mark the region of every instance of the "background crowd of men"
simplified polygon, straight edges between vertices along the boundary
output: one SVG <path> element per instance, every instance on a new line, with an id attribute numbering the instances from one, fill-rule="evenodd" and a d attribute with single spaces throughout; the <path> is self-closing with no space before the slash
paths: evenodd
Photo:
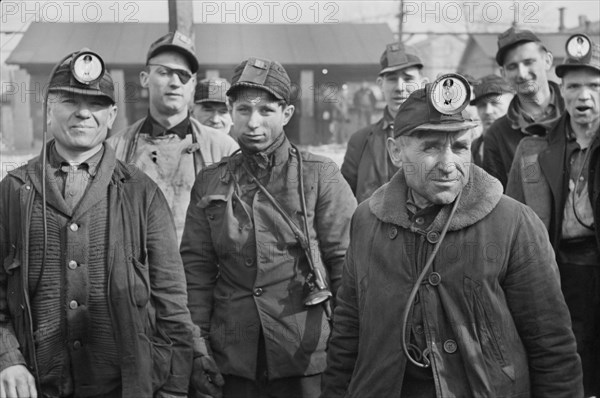
<path id="1" fill-rule="evenodd" d="M 117 113 L 114 82 L 107 71 L 85 65 L 103 65 L 100 56 L 86 49 L 65 56 L 50 77 L 46 130 L 51 136 L 41 155 L 0 181 L 0 397 L 360 397 L 600 397 L 600 46 L 584 35 L 574 35 L 565 43 L 568 58 L 555 68 L 561 85 L 547 79 L 554 59 L 534 32 L 512 28 L 498 36 L 497 61 L 502 74 L 470 78 L 451 73 L 430 80 L 422 74 L 423 63 L 399 42 L 385 47 L 376 79 L 386 103 L 382 119 L 351 134 L 341 169 L 332 160 L 300 150 L 286 137 L 284 129 L 294 114 L 292 83 L 284 67 L 276 61 L 251 56 L 236 66 L 231 83 L 223 79 L 196 80 L 200 68 L 191 39 L 173 31 L 151 43 L 139 81 L 149 92 L 148 116 L 108 137 Z M 373 94 L 365 84 L 355 100 L 365 123 L 371 120 Z"/>

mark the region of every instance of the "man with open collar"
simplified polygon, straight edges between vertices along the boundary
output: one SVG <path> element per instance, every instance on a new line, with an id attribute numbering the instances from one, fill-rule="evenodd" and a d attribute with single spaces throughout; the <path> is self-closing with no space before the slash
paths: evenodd
<path id="1" fill-rule="evenodd" d="M 483 168 L 494 177 L 498 178 L 505 188 L 516 148 L 523 137 L 530 135 L 544 136 L 564 111 L 564 102 L 561 96 L 559 86 L 548 79 L 548 73 L 552 67 L 553 57 L 536 35 L 532 31 L 517 29 L 512 27 L 498 36 L 498 50 L 496 56 L 496 61 L 501 68 L 502 76 L 515 88 L 516 94 L 510 103 L 507 114 L 496 121 L 488 130 L 484 137 Z"/>
<path id="2" fill-rule="evenodd" d="M 295 111 L 290 103 L 292 84 L 283 66 L 275 61 L 251 57 L 235 67 L 231 86 L 227 94 L 241 151 L 201 172 L 196 181 L 187 215 L 181 248 L 188 285 L 189 306 L 194 323 L 200 327 L 212 353 L 204 359 L 209 365 L 213 358 L 218 370 L 208 369 L 211 380 L 223 373 L 223 397 L 319 397 L 322 374 L 325 367 L 325 351 L 330 332 L 328 309 L 340 283 L 341 270 L 348 241 L 348 227 L 356 202 L 350 189 L 332 160 L 298 150 L 286 137 L 284 129 Z M 202 393 L 218 394 L 220 385 L 207 379 Z"/>
<path id="3" fill-rule="evenodd" d="M 508 181 L 507 194 L 531 207 L 545 224 L 555 251 L 561 277 L 561 288 L 569 308 L 583 366 L 585 397 L 600 396 L 600 46 L 585 35 L 577 34 L 570 37 L 566 42 L 567 57 L 564 63 L 556 67 L 556 74 L 562 78 L 561 90 L 567 110 L 546 137 L 526 137 L 519 143 Z"/>
<path id="4" fill-rule="evenodd" d="M 388 156 L 385 142 L 392 133 L 394 119 L 401 105 L 408 97 L 410 93 L 422 86 L 426 81 L 421 72 L 423 65 L 419 57 L 407 51 L 402 43 L 392 43 L 387 46 L 380 59 L 381 69 L 377 78 L 377 83 L 381 89 L 386 103 L 383 117 L 377 122 L 358 131 L 351 136 L 341 169 L 342 174 L 349 184 L 359 203 L 368 198 L 379 187 L 388 181 L 397 170 Z"/>
<path id="5" fill-rule="evenodd" d="M 193 98 L 199 64 L 195 52 L 192 40 L 178 31 L 168 33 L 151 44 L 146 59 L 146 67 L 140 73 L 140 84 L 149 91 L 149 109 L 148 116 L 135 122 L 122 131 L 110 137 L 108 141 L 116 150 L 117 158 L 128 163 L 133 163 L 146 172 L 159 186 L 165 195 L 172 211 L 179 241 L 181 237 L 191 189 L 198 172 L 205 167 L 219 161 L 236 150 L 237 146 L 232 138 L 200 123 L 190 115 L 190 108 Z"/>

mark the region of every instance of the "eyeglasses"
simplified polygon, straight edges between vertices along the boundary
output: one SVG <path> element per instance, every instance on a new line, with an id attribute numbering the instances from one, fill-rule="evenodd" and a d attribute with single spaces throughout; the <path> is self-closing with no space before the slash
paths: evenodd
<path id="1" fill-rule="evenodd" d="M 191 73 L 186 70 L 183 69 L 173 68 L 163 65 L 159 64 L 150 64 L 150 63 L 146 65 L 149 66 L 155 66 L 159 67 L 164 68 L 167 73 L 171 76 L 174 74 L 176 74 L 183 85 L 187 84 L 188 82 L 193 76 Z"/>

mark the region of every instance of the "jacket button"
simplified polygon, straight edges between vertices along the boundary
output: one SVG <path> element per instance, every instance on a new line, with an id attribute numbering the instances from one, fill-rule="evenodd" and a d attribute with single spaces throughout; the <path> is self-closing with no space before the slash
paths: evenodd
<path id="1" fill-rule="evenodd" d="M 434 244 L 438 242 L 440 238 L 440 234 L 436 231 L 431 231 L 427 233 L 426 237 L 429 243 Z"/>
<path id="2" fill-rule="evenodd" d="M 70 262 L 69 260 L 68 267 L 69 269 L 73 270 L 77 268 L 77 262 L 73 260 L 71 260 Z"/>
<path id="3" fill-rule="evenodd" d="M 389 229 L 389 238 L 393 240 L 394 239 L 397 237 L 398 233 L 397 227 L 393 226 Z"/>
<path id="4" fill-rule="evenodd" d="M 208 214 L 208 219 L 210 220 L 214 220 L 215 216 L 214 218 L 214 215 L 210 214 L 209 216 Z"/>
<path id="5" fill-rule="evenodd" d="M 81 347 L 81 342 L 79 340 L 75 340 L 77 341 L 74 341 L 73 345 L 73 349 L 75 350 L 79 350 Z"/>
<path id="6" fill-rule="evenodd" d="M 443 343 L 443 347 L 444 351 L 450 354 L 451 354 L 457 351 L 457 344 L 454 340 L 450 339 L 448 340 L 447 340 Z"/>
<path id="7" fill-rule="evenodd" d="M 254 263 L 254 259 L 252 258 L 246 258 L 245 261 L 245 265 L 249 267 L 253 265 Z"/>
<path id="8" fill-rule="evenodd" d="M 423 326 L 419 324 L 415 326 L 415 330 L 416 334 L 420 334 L 419 335 L 423 334 L 424 330 Z"/>
<path id="9" fill-rule="evenodd" d="M 26 190 L 30 190 L 31 188 L 31 186 L 30 185 L 26 185 L 25 188 Z"/>
<path id="10" fill-rule="evenodd" d="M 78 225 L 76 223 L 72 223 L 69 227 L 70 230 L 74 232 L 76 232 L 78 229 Z"/>
<path id="11" fill-rule="evenodd" d="M 262 295 L 263 293 L 263 289 L 261 288 L 255 288 L 253 292 L 254 296 L 258 297 Z"/>
<path id="12" fill-rule="evenodd" d="M 433 286 L 437 286 L 440 282 L 441 281 L 441 277 L 439 273 L 435 272 L 433 272 L 429 275 L 428 279 L 429 283 Z"/>
<path id="13" fill-rule="evenodd" d="M 425 221 L 423 217 L 418 217 L 415 219 L 415 223 L 418 225 L 423 225 Z"/>
<path id="14" fill-rule="evenodd" d="M 77 301 L 73 300 L 69 302 L 69 308 L 71 309 L 75 309 L 79 306 L 78 305 Z"/>

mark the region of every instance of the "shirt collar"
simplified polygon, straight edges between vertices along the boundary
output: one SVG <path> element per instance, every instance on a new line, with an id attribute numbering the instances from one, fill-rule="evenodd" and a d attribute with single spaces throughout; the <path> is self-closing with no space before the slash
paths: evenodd
<path id="1" fill-rule="evenodd" d="M 102 145 L 99 150 L 85 161 L 77 165 L 77 169 L 81 170 L 85 170 L 90 176 L 94 177 L 96 176 L 99 165 L 104 153 L 104 145 Z M 55 142 L 51 142 L 50 149 L 48 156 L 48 160 L 52 168 L 56 170 L 60 170 L 64 172 L 70 172 L 71 164 L 60 155 L 56 149 Z"/>
<path id="2" fill-rule="evenodd" d="M 178 124 L 170 129 L 167 129 L 164 127 L 149 114 L 141 128 L 141 132 L 149 135 L 152 137 L 156 137 L 165 135 L 174 134 L 178 135 L 181 139 L 185 139 L 186 135 L 191 133 L 191 124 L 189 114 Z"/>

